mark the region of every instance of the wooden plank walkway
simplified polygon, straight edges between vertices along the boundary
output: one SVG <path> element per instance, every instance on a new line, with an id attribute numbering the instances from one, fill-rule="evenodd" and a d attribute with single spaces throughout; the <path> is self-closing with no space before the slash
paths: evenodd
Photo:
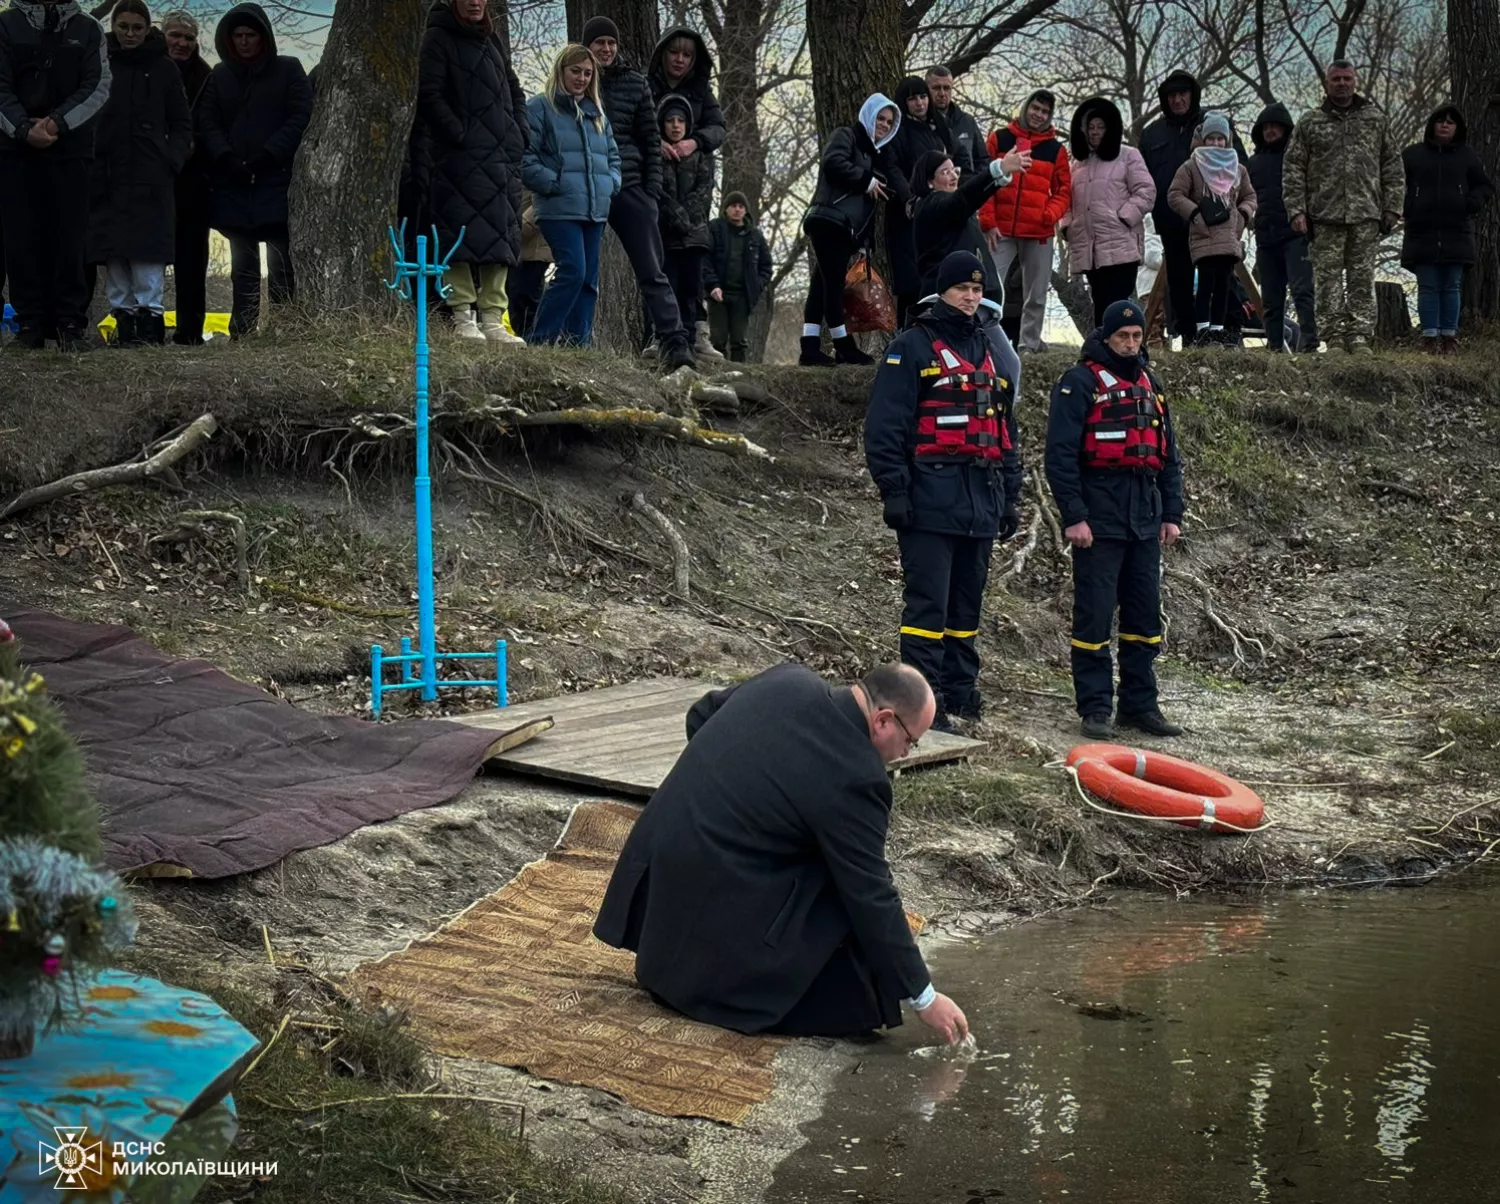
<path id="1" fill-rule="evenodd" d="M 685 746 L 685 717 L 689 709 L 713 684 L 673 678 L 652 678 L 623 685 L 542 700 L 502 709 L 451 716 L 450 721 L 503 733 L 550 716 L 555 725 L 518 747 L 499 752 L 488 764 L 635 797 L 648 798 L 665 778 Z M 987 747 L 983 742 L 934 731 L 922 737 L 919 749 L 893 766 L 894 771 L 967 759 Z"/>

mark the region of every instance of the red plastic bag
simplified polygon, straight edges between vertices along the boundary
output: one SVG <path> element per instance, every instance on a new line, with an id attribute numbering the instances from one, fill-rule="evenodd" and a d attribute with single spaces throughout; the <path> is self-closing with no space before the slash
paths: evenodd
<path id="1" fill-rule="evenodd" d="M 875 271 L 866 252 L 859 252 L 852 261 L 846 273 L 844 297 L 847 330 L 852 334 L 875 332 L 893 333 L 896 328 L 895 303 L 888 286 L 879 273 Z"/>

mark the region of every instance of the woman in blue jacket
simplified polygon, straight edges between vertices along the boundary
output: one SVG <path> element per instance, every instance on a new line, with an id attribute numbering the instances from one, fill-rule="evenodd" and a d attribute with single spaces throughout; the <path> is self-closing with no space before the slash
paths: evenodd
<path id="1" fill-rule="evenodd" d="M 571 43 L 556 57 L 544 91 L 526 103 L 532 137 L 523 159 L 523 181 L 533 193 L 536 219 L 553 254 L 556 269 L 538 307 L 530 342 L 588 345 L 591 340 L 597 296 L 600 241 L 613 197 L 621 188 L 621 163 L 616 141 L 601 104 L 596 63 L 588 48 Z"/>

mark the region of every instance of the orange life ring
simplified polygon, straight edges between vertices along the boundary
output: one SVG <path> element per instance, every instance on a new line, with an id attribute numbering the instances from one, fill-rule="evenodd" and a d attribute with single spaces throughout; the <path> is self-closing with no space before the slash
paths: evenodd
<path id="1" fill-rule="evenodd" d="M 1222 832 L 1242 832 L 1260 827 L 1265 809 L 1262 800 L 1245 785 L 1215 770 L 1165 754 L 1115 744 L 1095 743 L 1073 747 L 1065 762 L 1076 774 L 1081 785 L 1095 796 L 1140 814 L 1178 821 L 1187 826 Z"/>

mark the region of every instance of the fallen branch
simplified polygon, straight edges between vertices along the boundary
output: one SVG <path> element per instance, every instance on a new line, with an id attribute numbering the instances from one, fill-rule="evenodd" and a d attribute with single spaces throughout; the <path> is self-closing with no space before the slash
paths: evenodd
<path id="1" fill-rule="evenodd" d="M 237 575 L 242 589 L 249 595 L 253 592 L 247 556 L 247 537 L 245 524 L 241 516 L 225 511 L 195 510 L 182 512 L 177 516 L 178 526 L 174 531 L 152 537 L 148 542 L 148 546 L 160 543 L 180 543 L 195 535 L 203 535 L 206 524 L 214 522 L 230 523 L 234 533 Z"/>
<path id="2" fill-rule="evenodd" d="M 646 500 L 642 492 L 637 491 L 629 497 L 629 504 L 632 511 L 644 524 L 662 534 L 668 542 L 672 555 L 675 593 L 685 600 L 690 600 L 690 552 L 685 539 L 669 518 Z"/>
<path id="3" fill-rule="evenodd" d="M 1230 639 L 1234 658 L 1234 669 L 1248 665 L 1249 661 L 1245 653 L 1246 648 L 1254 649 L 1260 663 L 1264 663 L 1268 655 L 1263 642 L 1233 626 L 1220 617 L 1215 608 L 1212 588 L 1202 579 L 1184 570 L 1169 566 L 1164 573 L 1169 578 L 1181 580 L 1200 591 L 1203 614 L 1213 626 Z"/>
<path id="4" fill-rule="evenodd" d="M 1375 492 L 1388 492 L 1417 501 L 1426 502 L 1430 500 L 1427 495 L 1416 489 L 1394 481 L 1371 479 L 1359 482 L 1360 486 L 1367 490 Z"/>
<path id="5" fill-rule="evenodd" d="M 1058 556 L 1067 558 L 1069 548 L 1058 519 L 1053 513 L 1047 499 L 1047 493 L 1039 471 L 1033 467 L 1030 475 L 1038 500 L 1039 509 L 1051 533 Z"/>
<path id="6" fill-rule="evenodd" d="M 271 579 L 262 577 L 255 580 L 257 585 L 273 593 L 279 594 L 301 603 L 337 612 L 368 618 L 406 618 L 409 613 L 409 609 L 379 608 L 364 607 L 321 596 Z"/>
<path id="7" fill-rule="evenodd" d="M 513 409 L 502 411 L 501 421 L 506 425 L 519 428 L 558 425 L 584 426 L 602 429 L 620 428 L 658 433 L 685 443 L 729 454 L 744 455 L 774 463 L 774 457 L 766 450 L 743 436 L 713 430 L 702 426 L 691 418 L 684 418 L 657 411 L 634 408 L 596 409 L 573 408 L 553 411 L 529 412 Z"/>
<path id="8" fill-rule="evenodd" d="M 0 510 L 0 519 L 11 517 L 24 511 L 66 496 L 74 495 L 114 485 L 132 483 L 160 476 L 213 435 L 217 428 L 217 421 L 211 413 L 205 413 L 192 422 L 180 434 L 158 445 L 156 450 L 145 458 L 117 465 L 81 472 L 21 493 Z"/>

